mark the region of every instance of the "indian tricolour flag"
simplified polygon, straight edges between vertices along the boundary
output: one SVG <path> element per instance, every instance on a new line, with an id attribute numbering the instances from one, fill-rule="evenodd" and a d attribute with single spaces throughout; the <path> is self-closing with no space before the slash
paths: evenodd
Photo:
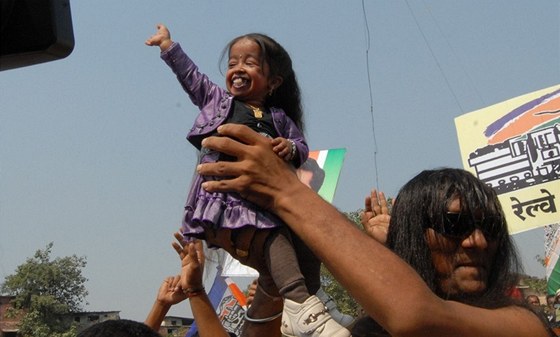
<path id="1" fill-rule="evenodd" d="M 330 202 L 333 200 L 344 159 L 346 151 L 345 147 L 333 149 L 310 151 L 308 161 L 315 160 L 320 168 L 324 171 L 325 176 L 322 184 L 318 192 L 324 199 Z"/>

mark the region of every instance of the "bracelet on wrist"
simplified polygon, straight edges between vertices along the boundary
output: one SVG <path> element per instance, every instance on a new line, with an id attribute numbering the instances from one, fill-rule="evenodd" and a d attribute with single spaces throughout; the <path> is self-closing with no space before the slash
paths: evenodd
<path id="1" fill-rule="evenodd" d="M 205 287 L 203 286 L 200 287 L 183 289 L 183 293 L 185 294 L 187 298 L 191 298 L 197 296 L 198 296 L 205 292 Z"/>
<path id="2" fill-rule="evenodd" d="M 293 160 L 295 158 L 296 154 L 296 149 L 297 151 L 296 145 L 294 141 L 290 139 L 287 140 L 290 142 L 291 146 L 290 156 L 289 160 Z"/>

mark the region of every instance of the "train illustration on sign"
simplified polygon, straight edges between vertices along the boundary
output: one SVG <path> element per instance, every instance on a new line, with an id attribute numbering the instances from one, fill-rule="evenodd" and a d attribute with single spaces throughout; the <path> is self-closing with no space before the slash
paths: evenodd
<path id="1" fill-rule="evenodd" d="M 468 163 L 475 171 L 478 178 L 494 188 L 499 195 L 519 189 L 560 179 L 560 123 L 556 123 L 551 126 L 530 132 L 521 137 L 512 138 L 500 144 L 490 145 L 476 150 L 469 155 Z"/>

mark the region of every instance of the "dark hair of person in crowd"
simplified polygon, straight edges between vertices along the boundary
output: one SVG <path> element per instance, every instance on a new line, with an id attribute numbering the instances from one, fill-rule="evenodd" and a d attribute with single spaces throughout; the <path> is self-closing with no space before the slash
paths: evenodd
<path id="1" fill-rule="evenodd" d="M 495 191 L 490 187 L 465 170 L 448 168 L 444 169 L 423 171 L 402 187 L 393 206 L 387 240 L 387 246 L 414 268 L 434 292 L 441 298 L 454 300 L 484 308 L 496 308 L 520 303 L 506 294 L 516 286 L 521 267 L 515 246 L 508 232 L 504 214 Z M 495 234 L 494 238 L 485 238 L 497 241 L 497 249 L 491 268 L 484 293 L 450 295 L 443 292 L 438 284 L 430 250 L 425 239 L 425 229 L 435 226 L 440 226 L 444 223 L 449 204 L 456 198 L 460 199 L 461 213 L 474 217 L 481 212 L 483 217 L 494 219 L 493 223 Z"/>
<path id="2" fill-rule="evenodd" d="M 162 337 L 158 333 L 142 323 L 131 320 L 121 319 L 123 320 L 110 320 L 98 323 L 84 330 L 77 335 L 77 337 Z"/>

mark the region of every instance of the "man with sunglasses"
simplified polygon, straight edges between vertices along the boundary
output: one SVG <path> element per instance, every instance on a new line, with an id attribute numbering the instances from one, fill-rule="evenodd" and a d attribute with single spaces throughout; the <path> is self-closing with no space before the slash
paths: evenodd
<path id="1" fill-rule="evenodd" d="M 387 202 L 384 195 L 373 190 L 370 196 L 366 197 L 365 208 L 361 215 L 361 221 L 366 233 L 392 250 L 410 264 L 425 281 L 435 294 L 444 299 L 449 299 L 485 308 L 491 308 L 516 304 L 514 300 L 505 295 L 516 283 L 516 276 L 520 269 L 499 202 L 494 191 L 465 170 L 444 168 L 444 169 L 423 171 L 411 180 L 400 190 L 392 209 L 392 216 L 389 216 Z M 543 315 L 542 322 L 546 322 Z"/>
<path id="2" fill-rule="evenodd" d="M 394 204 L 388 232 L 386 245 L 415 269 L 434 292 L 443 298 L 472 302 L 483 301 L 497 302 L 510 300 L 503 295 L 516 284 L 519 266 L 511 239 L 508 233 L 501 207 L 494 191 L 471 174 L 463 170 L 456 169 L 424 170 L 402 187 Z"/>
<path id="3" fill-rule="evenodd" d="M 519 264 L 513 244 L 508 234 L 502 211 L 494 191 L 466 171 L 446 169 L 423 172 L 404 186 L 397 197 L 392 211 L 386 247 L 357 229 L 345 216 L 300 182 L 290 168 L 275 157 L 270 144 L 246 127 L 239 125 L 223 125 L 217 131 L 222 137 L 212 137 L 205 139 L 203 146 L 237 157 L 237 162 L 222 162 L 199 165 L 198 173 L 231 177 L 225 180 L 207 182 L 203 187 L 209 191 L 235 191 L 250 200 L 276 213 L 314 251 L 336 278 L 362 306 L 366 313 L 392 336 L 413 336 L 542 337 L 554 335 L 538 315 L 506 294 L 515 283 Z"/>
<path id="4" fill-rule="evenodd" d="M 401 201 L 396 209 L 398 213 L 394 220 L 390 218 L 384 194 L 373 190 L 370 196 L 366 197 L 366 207 L 361 216 L 361 222 L 368 235 L 389 247 L 412 265 L 426 265 L 426 261 L 421 261 L 422 257 L 430 256 L 433 263 L 433 273 L 428 276 L 426 271 L 418 272 L 430 280 L 426 282 L 435 286 L 434 290 L 447 299 L 455 294 L 468 294 L 477 293 L 477 289 L 486 289 L 486 283 L 497 249 L 497 237 L 502 233 L 507 232 L 501 210 L 492 191 L 466 171 L 454 169 L 442 169 L 440 170 L 424 171 L 407 183 L 402 189 L 397 200 Z M 389 221 L 400 221 L 401 225 L 390 227 Z M 504 242 L 504 249 L 511 250 L 511 243 Z M 477 195 L 485 200 L 471 200 Z M 390 231 L 391 242 L 386 243 Z M 461 287 L 471 287 L 460 292 Z M 479 204 L 478 208 L 472 209 L 474 204 Z M 464 201 L 461 205 L 461 197 Z"/>

